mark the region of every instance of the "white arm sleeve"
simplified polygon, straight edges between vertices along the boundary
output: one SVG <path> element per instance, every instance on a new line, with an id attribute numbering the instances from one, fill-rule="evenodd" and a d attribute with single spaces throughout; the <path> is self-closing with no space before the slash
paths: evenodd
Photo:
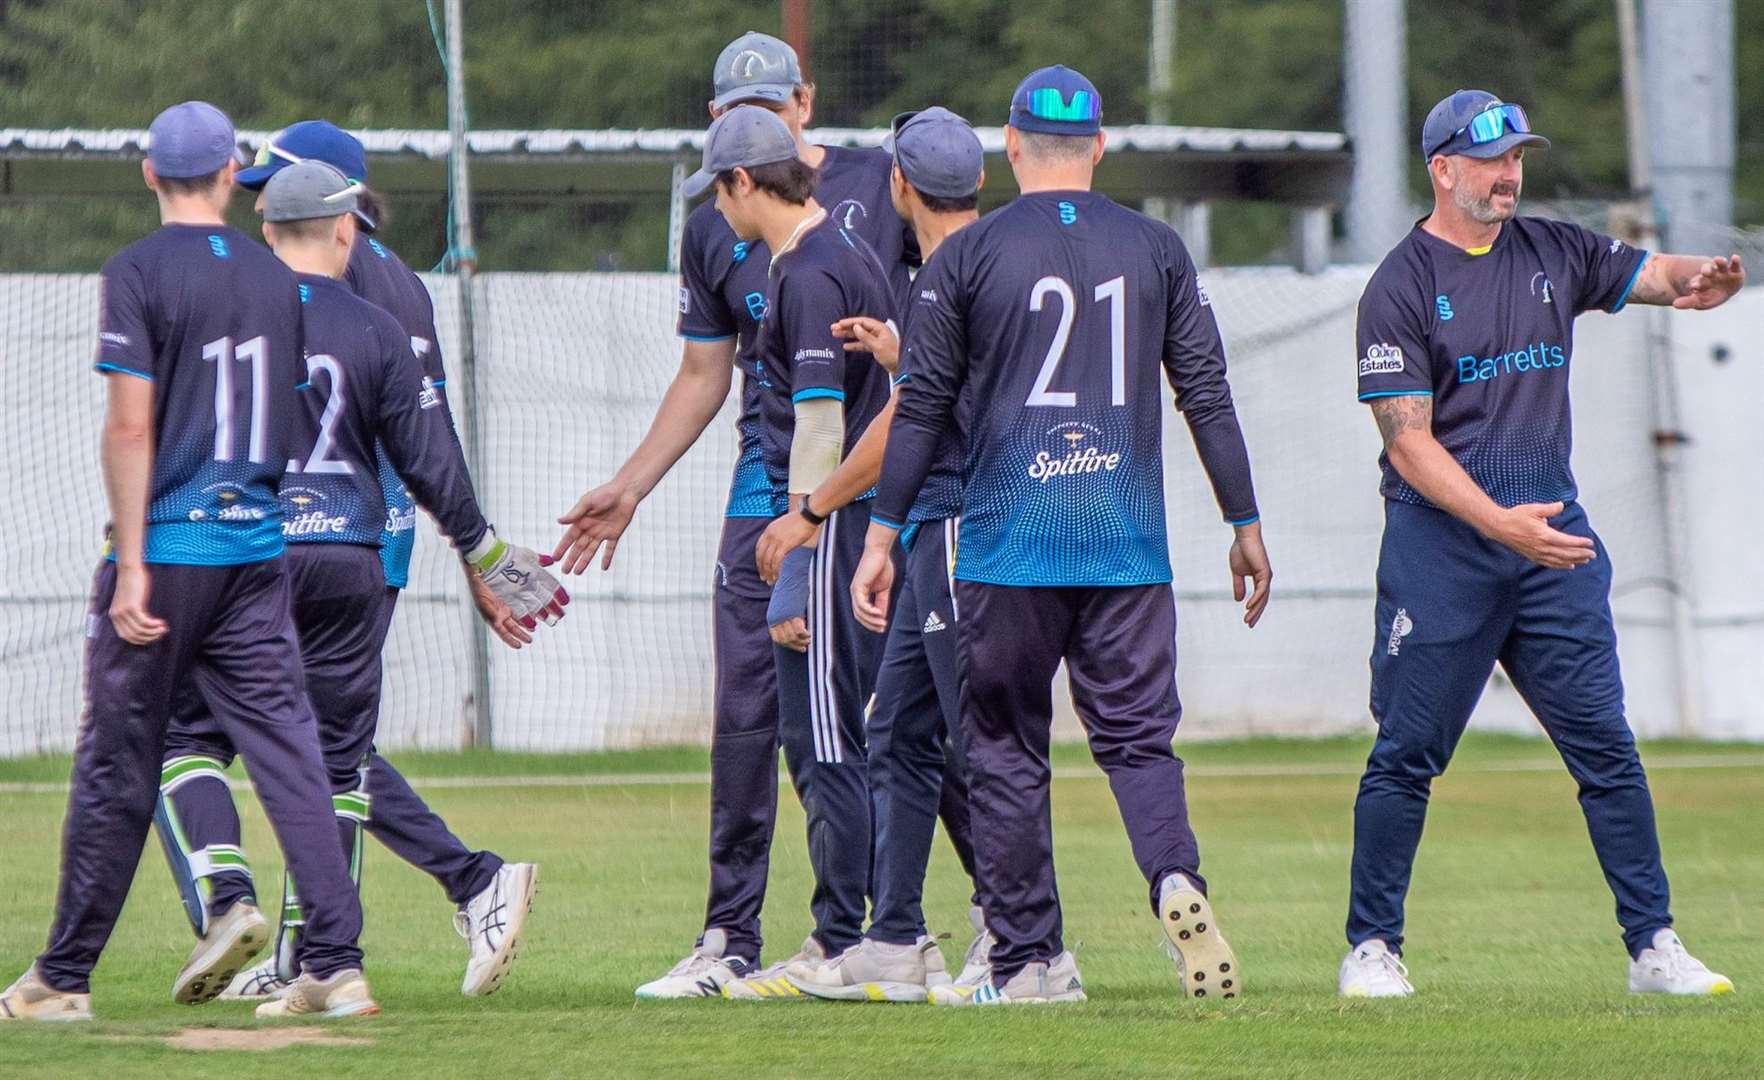
<path id="1" fill-rule="evenodd" d="M 805 400 L 795 404 L 795 429 L 790 451 L 788 483 L 788 492 L 793 495 L 811 494 L 837 467 L 841 461 L 844 435 L 843 402 L 824 397 Z"/>

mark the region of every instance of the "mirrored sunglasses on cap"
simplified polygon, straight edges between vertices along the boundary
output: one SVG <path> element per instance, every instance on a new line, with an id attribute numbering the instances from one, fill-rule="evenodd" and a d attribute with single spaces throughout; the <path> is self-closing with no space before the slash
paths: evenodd
<path id="1" fill-rule="evenodd" d="M 266 141 L 256 155 L 253 166 L 262 167 L 271 164 L 272 158 L 279 157 L 289 164 L 301 164 L 308 160 L 282 148 L 271 141 Z M 335 201 L 353 193 L 365 190 L 365 186 L 361 180 L 353 177 L 345 177 L 351 187 L 330 197 L 326 201 Z"/>
<path id="2" fill-rule="evenodd" d="M 1437 153 L 1456 139 L 1459 135 L 1468 134 L 1471 146 L 1480 146 L 1496 141 L 1509 131 L 1519 134 L 1531 134 L 1532 130 L 1523 108 L 1515 104 L 1504 103 L 1491 106 L 1473 117 L 1469 123 L 1455 131 L 1431 152 Z"/>

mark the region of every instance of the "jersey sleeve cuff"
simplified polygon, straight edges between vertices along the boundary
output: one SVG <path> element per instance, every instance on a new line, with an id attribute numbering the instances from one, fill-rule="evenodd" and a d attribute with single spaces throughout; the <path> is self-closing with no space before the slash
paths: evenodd
<path id="1" fill-rule="evenodd" d="M 870 522 L 892 530 L 899 531 L 905 527 L 903 522 L 898 522 L 873 511 L 870 516 Z"/>
<path id="2" fill-rule="evenodd" d="M 1257 523 L 1260 519 L 1259 511 L 1241 519 L 1235 519 L 1227 518 L 1227 523 L 1234 527 L 1242 527 Z"/>
<path id="3" fill-rule="evenodd" d="M 111 373 L 124 374 L 150 382 L 154 381 L 153 376 L 146 372 L 108 361 L 101 361 L 94 364 L 94 370 L 103 373 Z"/>
<path id="4" fill-rule="evenodd" d="M 1357 399 L 1362 402 L 1380 398 L 1403 396 L 1434 396 L 1434 392 L 1431 390 L 1416 389 L 1376 391 L 1359 394 Z"/>
<path id="5" fill-rule="evenodd" d="M 738 336 L 734 333 L 700 334 L 681 331 L 678 336 L 689 341 L 705 343 L 719 342 L 729 340 Z"/>
<path id="6" fill-rule="evenodd" d="M 1615 303 L 1608 311 L 1613 314 L 1620 312 L 1626 305 L 1633 287 L 1650 256 L 1650 252 L 1642 248 L 1638 260 Z"/>
<path id="7" fill-rule="evenodd" d="M 843 390 L 828 388 L 819 388 L 811 387 L 794 393 L 791 400 L 794 404 L 809 400 L 828 399 L 844 402 L 845 398 Z"/>

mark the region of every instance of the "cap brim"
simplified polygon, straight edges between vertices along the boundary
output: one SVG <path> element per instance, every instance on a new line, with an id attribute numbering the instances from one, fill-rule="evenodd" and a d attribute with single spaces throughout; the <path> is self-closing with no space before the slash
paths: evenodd
<path id="1" fill-rule="evenodd" d="M 794 93 L 796 86 L 789 84 L 753 84 L 732 89 L 716 96 L 711 103 L 713 108 L 720 110 L 742 103 L 761 101 L 778 104 L 788 101 Z"/>
<path id="2" fill-rule="evenodd" d="M 278 165 L 264 165 L 242 169 L 236 175 L 236 181 L 239 186 L 252 190 L 261 190 L 268 181 L 282 167 Z"/>
<path id="3" fill-rule="evenodd" d="M 1480 159 L 1487 159 L 1501 156 L 1514 147 L 1522 145 L 1535 146 L 1541 149 L 1548 149 L 1551 145 L 1548 139 L 1535 133 L 1508 132 L 1491 142 L 1473 146 L 1457 151 L 1460 155 Z"/>
<path id="4" fill-rule="evenodd" d="M 717 173 L 701 168 L 688 177 L 682 184 L 681 189 L 683 195 L 687 198 L 695 198 L 707 191 L 714 184 Z"/>

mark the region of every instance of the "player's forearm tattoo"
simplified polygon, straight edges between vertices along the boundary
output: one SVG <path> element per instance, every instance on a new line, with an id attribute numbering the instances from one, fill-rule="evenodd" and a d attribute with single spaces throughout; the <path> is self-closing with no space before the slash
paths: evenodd
<path id="1" fill-rule="evenodd" d="M 1416 430 L 1426 433 L 1431 431 L 1432 397 L 1424 395 L 1390 397 L 1373 400 L 1370 404 L 1384 443 L 1387 449 L 1402 432 L 1410 430 Z"/>
<path id="2" fill-rule="evenodd" d="M 1667 305 L 1679 297 L 1687 294 L 1694 271 L 1691 261 L 1659 253 L 1649 253 L 1646 258 L 1628 298 L 1633 302 L 1655 305 Z"/>

